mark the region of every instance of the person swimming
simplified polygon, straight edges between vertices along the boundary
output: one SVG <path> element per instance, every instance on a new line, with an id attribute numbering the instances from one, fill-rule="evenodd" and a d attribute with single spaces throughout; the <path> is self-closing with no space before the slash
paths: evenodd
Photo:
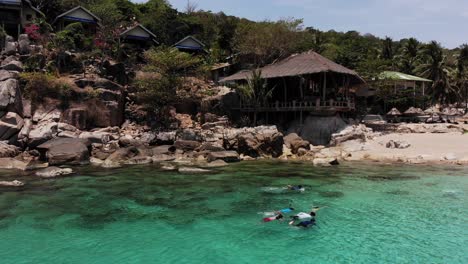
<path id="1" fill-rule="evenodd" d="M 283 221 L 284 217 L 281 213 L 275 216 L 264 218 L 263 217 L 263 222 L 267 222 L 276 221 L 276 220 L 279 221 Z"/>
<path id="2" fill-rule="evenodd" d="M 293 185 L 288 185 L 287 188 L 288 190 L 295 191 L 303 191 L 305 190 L 302 185 L 292 186 Z"/>
<path id="3" fill-rule="evenodd" d="M 313 207 L 310 213 L 307 213 L 301 212 L 293 216 L 291 216 L 292 221 L 290 221 L 289 225 L 294 225 L 296 221 L 301 221 L 306 222 L 311 221 L 315 222 L 316 212 L 323 208 L 317 207 Z"/>
<path id="4" fill-rule="evenodd" d="M 303 221 L 296 225 L 296 227 L 300 227 L 307 228 L 310 226 L 311 226 L 315 225 L 316 221 L 315 223 L 315 219 L 310 219 L 312 220 Z"/>
<path id="5" fill-rule="evenodd" d="M 293 212 L 295 209 L 291 207 L 290 208 L 286 208 L 278 211 L 278 213 L 283 213 L 285 214 Z"/>

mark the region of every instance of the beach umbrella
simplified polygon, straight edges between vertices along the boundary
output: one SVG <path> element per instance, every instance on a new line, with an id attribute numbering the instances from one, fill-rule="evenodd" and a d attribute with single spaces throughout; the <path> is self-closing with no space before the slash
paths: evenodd
<path id="1" fill-rule="evenodd" d="M 413 115 L 417 116 L 420 115 L 424 115 L 424 111 L 420 108 L 411 107 L 406 111 L 403 113 L 406 115 Z"/>
<path id="2" fill-rule="evenodd" d="M 442 114 L 448 116 L 461 116 L 464 114 L 456 108 L 445 108 L 444 110 L 443 108 Z"/>
<path id="3" fill-rule="evenodd" d="M 388 116 L 400 116 L 402 115 L 400 111 L 398 109 L 394 108 L 388 112 L 387 115 Z"/>
<path id="4" fill-rule="evenodd" d="M 433 115 L 434 114 L 441 114 L 441 112 L 437 106 L 433 106 L 429 108 L 424 111 L 424 113 Z"/>

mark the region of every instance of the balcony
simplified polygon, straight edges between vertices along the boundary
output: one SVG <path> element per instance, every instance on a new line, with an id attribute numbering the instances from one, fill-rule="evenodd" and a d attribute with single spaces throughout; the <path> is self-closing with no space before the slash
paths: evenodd
<path id="1" fill-rule="evenodd" d="M 331 99 L 325 101 L 318 99 L 314 101 L 301 101 L 279 102 L 269 103 L 256 107 L 253 105 L 245 104 L 241 103 L 240 107 L 235 110 L 239 110 L 242 112 L 301 112 L 347 112 L 354 111 L 356 108 L 355 103 L 349 99 L 337 100 Z"/>

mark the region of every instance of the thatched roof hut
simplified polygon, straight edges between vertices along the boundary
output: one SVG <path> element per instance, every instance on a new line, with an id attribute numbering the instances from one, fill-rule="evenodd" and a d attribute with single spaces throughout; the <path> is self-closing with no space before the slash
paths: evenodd
<path id="1" fill-rule="evenodd" d="M 387 114 L 387 116 L 401 116 L 402 114 L 398 109 L 394 108 L 390 110 Z"/>
<path id="2" fill-rule="evenodd" d="M 424 113 L 433 115 L 434 114 L 441 114 L 441 112 L 438 106 L 433 106 L 429 108 L 424 111 Z"/>
<path id="3" fill-rule="evenodd" d="M 464 113 L 456 108 L 445 108 L 444 110 L 443 108 L 442 114 L 448 116 L 463 116 Z"/>
<path id="4" fill-rule="evenodd" d="M 334 62 L 324 57 L 313 51 L 309 51 L 299 54 L 295 54 L 285 59 L 273 64 L 268 65 L 260 69 L 262 74 L 262 78 L 267 79 L 315 74 L 322 73 L 336 73 L 346 75 L 350 77 L 351 84 L 364 84 L 365 82 L 356 72 Z M 248 70 L 246 71 L 241 71 L 228 77 L 222 79 L 220 82 L 229 82 L 246 80 L 252 77 L 252 71 Z"/>

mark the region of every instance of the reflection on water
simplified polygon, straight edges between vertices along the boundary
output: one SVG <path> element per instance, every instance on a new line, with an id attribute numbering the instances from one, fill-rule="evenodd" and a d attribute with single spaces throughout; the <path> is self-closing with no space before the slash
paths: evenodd
<path id="1" fill-rule="evenodd" d="M 159 171 L 156 167 L 148 166 L 96 171 L 90 167 L 78 168 L 78 176 L 44 181 L 28 174 L 20 177 L 29 184 L 17 191 L 4 188 L 0 190 L 0 256 L 5 263 L 153 263 L 157 259 L 159 263 L 262 263 L 266 262 L 335 263 L 468 263 L 468 255 L 466 251 L 468 232 L 468 181 L 467 168 L 387 166 L 357 164 L 328 168 L 318 168 L 302 163 L 248 162 L 221 169 L 206 175 L 190 175 Z M 297 212 L 307 212 L 313 206 L 327 206 L 318 213 L 317 226 L 307 231 L 290 227 L 286 222 L 261 223 L 263 212 L 269 212 L 288 207 L 295 207 Z M 288 184 L 305 186 L 306 192 L 291 192 L 284 188 Z M 11 172 L 2 172 L 2 179 L 10 180 L 19 177 Z"/>

